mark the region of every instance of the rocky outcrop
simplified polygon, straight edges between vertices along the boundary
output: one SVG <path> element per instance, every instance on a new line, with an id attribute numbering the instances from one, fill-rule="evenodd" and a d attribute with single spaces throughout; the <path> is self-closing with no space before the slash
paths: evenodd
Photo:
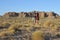
<path id="1" fill-rule="evenodd" d="M 40 12 L 35 11 L 31 12 L 19 12 L 21 13 L 11 12 L 6 13 L 2 16 L 7 17 L 35 17 L 36 15 L 34 14 L 38 13 L 40 19 L 41 18 L 55 18 L 59 16 L 59 15 L 53 12 Z"/>
<path id="2" fill-rule="evenodd" d="M 46 12 L 49 19 L 50 18 L 54 18 L 58 16 L 56 13 L 52 12 Z"/>
<path id="3" fill-rule="evenodd" d="M 25 17 L 25 13 L 23 12 L 21 12 L 17 15 L 20 17 Z"/>
<path id="4" fill-rule="evenodd" d="M 17 17 L 18 15 L 18 13 L 14 12 L 8 12 L 3 15 L 5 17 Z"/>
<path id="5" fill-rule="evenodd" d="M 39 18 L 47 18 L 45 17 L 50 18 L 55 18 L 59 16 L 59 15 L 53 12 L 39 12 Z"/>
<path id="6" fill-rule="evenodd" d="M 43 18 L 46 17 L 45 12 L 39 12 L 39 18 Z"/>

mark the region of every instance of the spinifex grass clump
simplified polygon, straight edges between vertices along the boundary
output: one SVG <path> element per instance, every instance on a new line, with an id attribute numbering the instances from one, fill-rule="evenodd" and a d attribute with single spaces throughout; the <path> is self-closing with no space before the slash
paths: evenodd
<path id="1" fill-rule="evenodd" d="M 43 33 L 39 31 L 36 31 L 32 33 L 32 40 L 44 40 L 44 38 Z"/>

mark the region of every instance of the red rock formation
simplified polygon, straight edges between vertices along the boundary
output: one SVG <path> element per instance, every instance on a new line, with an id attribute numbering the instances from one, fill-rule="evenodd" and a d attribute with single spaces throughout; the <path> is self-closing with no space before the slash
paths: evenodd
<path id="1" fill-rule="evenodd" d="M 39 18 L 44 18 L 45 16 L 45 12 L 39 12 Z"/>
<path id="2" fill-rule="evenodd" d="M 19 15 L 19 17 L 25 17 L 25 13 L 24 12 L 20 12 Z"/>
<path id="3" fill-rule="evenodd" d="M 4 17 L 17 17 L 19 15 L 15 12 L 8 12 L 4 14 Z"/>
<path id="4" fill-rule="evenodd" d="M 11 12 L 6 13 L 2 16 L 7 17 L 35 17 L 35 13 L 38 13 L 39 15 L 38 14 L 39 18 L 54 18 L 59 16 L 55 13 L 53 12 L 40 12 L 34 11 L 32 12 L 19 12 L 21 13 Z"/>

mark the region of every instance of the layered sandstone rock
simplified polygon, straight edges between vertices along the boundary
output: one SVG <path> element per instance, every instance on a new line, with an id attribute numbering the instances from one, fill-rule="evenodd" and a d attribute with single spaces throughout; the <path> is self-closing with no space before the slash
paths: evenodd
<path id="1" fill-rule="evenodd" d="M 14 12 L 8 12 L 3 15 L 5 17 L 35 17 L 36 15 L 35 14 L 37 13 L 40 19 L 41 18 L 54 18 L 59 16 L 55 13 L 53 12 L 40 12 L 34 11 L 32 12 L 22 12 L 18 13 Z"/>
<path id="2" fill-rule="evenodd" d="M 4 17 L 17 17 L 19 15 L 15 12 L 8 12 L 4 14 Z"/>
<path id="3" fill-rule="evenodd" d="M 10 14 L 6 13 L 2 16 L 5 17 L 9 17 L 9 15 Z"/>
<path id="4" fill-rule="evenodd" d="M 45 16 L 45 12 L 39 12 L 39 18 L 44 18 Z"/>
<path id="5" fill-rule="evenodd" d="M 19 17 L 25 17 L 25 13 L 24 12 L 20 12 L 19 15 Z"/>
<path id="6" fill-rule="evenodd" d="M 54 18 L 55 17 L 54 12 L 46 12 L 48 16 L 48 18 Z"/>
<path id="7" fill-rule="evenodd" d="M 48 16 L 48 18 L 55 18 L 59 16 L 59 15 L 53 12 L 46 12 Z"/>

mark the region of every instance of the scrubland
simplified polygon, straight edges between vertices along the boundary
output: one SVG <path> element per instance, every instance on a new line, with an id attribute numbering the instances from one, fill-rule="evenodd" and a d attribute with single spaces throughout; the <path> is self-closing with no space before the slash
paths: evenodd
<path id="1" fill-rule="evenodd" d="M 11 17 L 7 18 L 9 17 L 5 18 L 3 17 L 1 18 L 0 19 L 0 40 L 59 40 L 60 36 L 60 18 L 41 18 L 36 25 L 35 20 L 34 18 L 28 18 L 30 17 L 25 18 Z"/>

